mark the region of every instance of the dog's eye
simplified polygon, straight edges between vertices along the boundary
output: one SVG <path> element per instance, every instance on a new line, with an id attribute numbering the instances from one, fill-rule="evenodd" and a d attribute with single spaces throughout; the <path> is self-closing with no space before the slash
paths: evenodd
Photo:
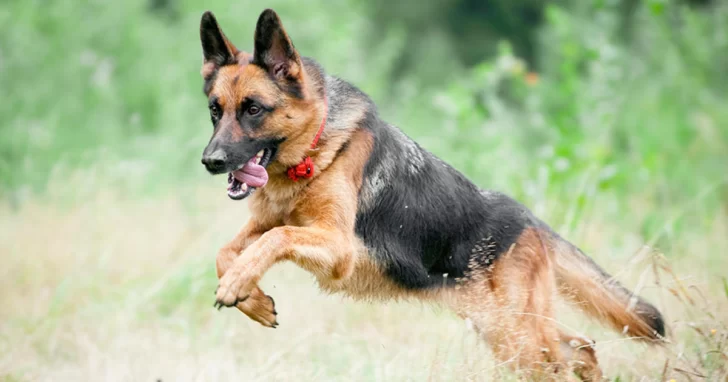
<path id="1" fill-rule="evenodd" d="M 217 105 L 210 105 L 210 112 L 212 117 L 216 119 L 219 118 L 219 113 L 220 111 Z"/>
<path id="2" fill-rule="evenodd" d="M 252 105 L 248 107 L 247 112 L 251 115 L 257 115 L 259 112 L 260 114 L 261 109 L 259 106 L 255 105 Z"/>

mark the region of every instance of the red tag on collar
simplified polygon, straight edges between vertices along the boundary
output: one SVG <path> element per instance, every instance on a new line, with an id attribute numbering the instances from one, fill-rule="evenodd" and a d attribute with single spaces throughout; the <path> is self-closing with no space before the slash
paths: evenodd
<path id="1" fill-rule="evenodd" d="M 301 178 L 311 178 L 314 174 L 314 165 L 312 160 L 310 156 L 306 156 L 300 163 L 295 166 L 288 168 L 287 172 L 288 176 L 291 180 L 296 181 Z"/>
<path id="2" fill-rule="evenodd" d="M 296 166 L 288 167 L 287 174 L 291 180 L 296 181 L 302 178 L 311 178 L 314 174 L 314 164 L 310 156 L 305 156 Z M 315 149 L 319 139 L 324 129 L 326 123 L 328 108 L 328 104 L 326 95 L 324 95 L 324 115 L 319 129 L 311 145 L 311 149 Z"/>

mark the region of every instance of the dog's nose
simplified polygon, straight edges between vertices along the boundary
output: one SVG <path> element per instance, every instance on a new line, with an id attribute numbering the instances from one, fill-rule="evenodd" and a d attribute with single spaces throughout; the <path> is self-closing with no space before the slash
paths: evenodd
<path id="1" fill-rule="evenodd" d="M 213 172 L 218 172 L 223 170 L 225 166 L 227 157 L 225 153 L 221 150 L 217 150 L 208 155 L 204 155 L 201 161 L 208 171 Z"/>

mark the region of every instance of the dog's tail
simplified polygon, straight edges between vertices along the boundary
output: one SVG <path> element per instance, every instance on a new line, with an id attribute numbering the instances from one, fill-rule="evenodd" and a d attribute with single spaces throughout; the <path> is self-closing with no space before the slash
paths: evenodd
<path id="1" fill-rule="evenodd" d="M 580 250 L 556 234 L 551 233 L 552 251 L 558 288 L 561 295 L 574 303 L 584 312 L 624 334 L 644 340 L 663 340 L 665 336 L 665 327 L 664 320 L 658 309 L 621 285 L 608 274 L 591 259 Z"/>

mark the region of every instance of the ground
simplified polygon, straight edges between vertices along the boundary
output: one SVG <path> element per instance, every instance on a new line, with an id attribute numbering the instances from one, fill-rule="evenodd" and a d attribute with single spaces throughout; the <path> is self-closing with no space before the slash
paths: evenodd
<path id="1" fill-rule="evenodd" d="M 46 199 L 32 199 L 17 206 L 3 205 L 0 210 L 0 251 L 4 265 L 0 269 L 0 380 L 216 381 L 233 380 L 372 380 L 393 381 L 416 380 L 489 380 L 513 377 L 502 364 L 497 364 L 465 323 L 446 310 L 414 302 L 366 303 L 321 293 L 309 275 L 289 264 L 277 266 L 264 278 L 263 288 L 276 299 L 280 328 L 264 328 L 233 309 L 213 309 L 215 281 L 215 250 L 234 234 L 247 217 L 247 204 L 228 200 L 222 187 L 187 187 L 175 194 L 130 199 L 128 195 L 100 192 L 88 200 L 66 204 Z M 726 220 L 717 220 L 713 231 L 691 244 L 692 251 L 668 262 L 671 268 L 661 268 L 662 254 L 644 247 L 638 238 L 600 220 L 594 213 L 567 236 L 591 250 L 595 259 L 632 289 L 638 289 L 664 311 L 672 332 L 672 343 L 663 349 L 649 348 L 607 330 L 564 307 L 559 318 L 563 325 L 575 331 L 587 333 L 598 341 L 597 353 L 607 376 L 624 380 L 685 380 L 702 375 L 713 381 L 725 378 L 728 302 L 720 280 L 720 269 L 728 269 L 725 257 L 711 253 L 709 246 L 726 249 Z M 655 269 L 661 285 L 656 286 Z M 665 269 L 674 269 L 675 278 Z"/>

